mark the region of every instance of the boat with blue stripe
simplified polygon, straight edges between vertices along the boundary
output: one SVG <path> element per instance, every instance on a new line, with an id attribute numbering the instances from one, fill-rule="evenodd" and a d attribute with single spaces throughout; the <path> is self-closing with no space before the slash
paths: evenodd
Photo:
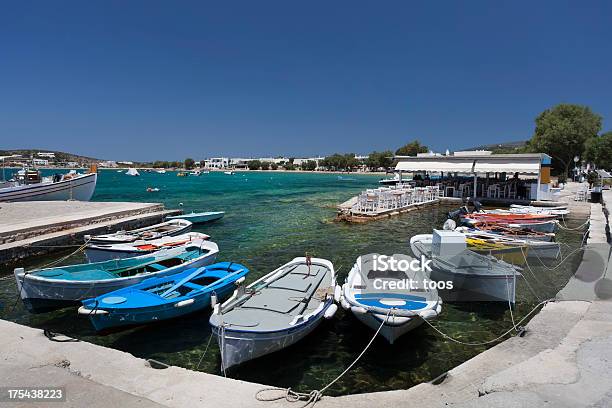
<path id="1" fill-rule="evenodd" d="M 359 257 L 350 272 L 344 284 L 338 288 L 340 305 L 346 310 L 350 310 L 357 319 L 372 329 L 379 332 L 389 343 L 393 344 L 399 337 L 424 323 L 425 320 L 434 319 L 442 312 L 442 301 L 439 297 L 436 289 L 425 285 L 429 277 L 422 271 L 376 271 L 373 261 L 378 253 Z M 393 282 L 392 289 L 379 288 L 375 282 Z M 395 254 L 394 259 L 404 259 L 409 262 L 414 260 L 409 256 Z M 401 281 L 406 285 L 401 287 Z M 406 282 L 412 282 L 412 286 Z"/>
<path id="2" fill-rule="evenodd" d="M 79 314 L 88 316 L 96 330 L 101 331 L 113 328 L 146 324 L 178 317 L 201 310 L 209 306 L 211 302 L 211 296 L 221 299 L 229 297 L 236 287 L 243 282 L 249 270 L 241 264 L 229 262 L 221 262 L 204 267 L 187 269 L 183 272 L 171 276 L 147 279 L 138 284 L 111 292 L 100 296 L 82 301 L 82 305 L 79 309 Z"/>

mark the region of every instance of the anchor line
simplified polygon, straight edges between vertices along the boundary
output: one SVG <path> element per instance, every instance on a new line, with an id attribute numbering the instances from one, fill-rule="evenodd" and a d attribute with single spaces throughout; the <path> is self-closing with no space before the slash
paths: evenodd
<path id="1" fill-rule="evenodd" d="M 391 315 L 394 315 L 395 308 L 391 308 L 370 340 L 362 351 L 348 367 L 334 379 L 324 387 L 319 390 L 313 390 L 307 393 L 294 391 L 290 388 L 284 388 L 272 387 L 261 389 L 256 393 L 255 398 L 259 401 L 269 402 L 284 399 L 288 402 L 295 402 L 302 401 L 305 403 L 300 407 L 303 408 L 310 406 L 312 407 L 323 397 L 323 393 L 346 374 L 361 358 L 369 348 Z M 264 397 L 260 394 L 272 391 L 279 391 L 283 392 L 283 395 L 270 397 Z"/>

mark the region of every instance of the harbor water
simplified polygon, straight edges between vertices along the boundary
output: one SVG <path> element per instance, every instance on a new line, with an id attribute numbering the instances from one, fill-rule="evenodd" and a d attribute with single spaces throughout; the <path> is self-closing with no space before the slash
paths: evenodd
<path id="1" fill-rule="evenodd" d="M 392 254 L 401 253 L 410 254 L 409 240 L 414 234 L 431 233 L 433 227 L 441 228 L 450 207 L 441 205 L 428 207 L 392 218 L 363 224 L 335 223 L 336 206 L 362 190 L 376 187 L 380 176 L 358 175 L 342 178 L 334 174 L 263 172 L 237 172 L 234 176 L 216 172 L 200 176 L 179 177 L 173 172 L 162 174 L 142 172 L 140 177 L 131 177 L 113 170 L 105 170 L 100 173 L 94 201 L 122 201 L 161 202 L 171 209 L 181 206 L 185 210 L 226 211 L 224 219 L 193 229 L 210 235 L 220 248 L 219 260 L 243 263 L 251 270 L 246 282 L 251 282 L 295 257 L 307 254 L 332 260 L 338 273 L 338 281 L 343 282 L 357 256 L 370 253 Z M 19 300 L 14 280 L 6 266 L 0 266 L 0 318 L 34 327 L 47 329 L 90 342 L 128 352 L 138 357 L 154 359 L 169 364 L 220 375 L 219 350 L 214 339 L 210 342 L 209 310 L 178 319 L 101 336 L 96 334 L 88 320 L 77 315 L 75 307 L 38 315 L 28 314 Z M 345 369 L 365 347 L 374 333 L 349 314 L 340 310 L 333 319 L 324 322 L 311 336 L 282 351 L 250 362 L 227 373 L 232 378 L 306 391 L 323 387 Z M 379 337 L 357 365 L 327 392 L 332 395 L 402 389 L 433 379 L 491 346 L 465 346 L 446 339 L 425 324 L 390 345 Z M 442 315 L 432 323 L 441 331 L 464 343 L 483 342 L 495 338 L 513 326 L 507 304 L 468 303 L 464 304 L 444 304 Z M 536 260 L 517 283 L 517 302 L 512 315 L 517 322 L 540 301 L 554 296 L 566 283 L 580 261 L 580 255 L 573 255 L 559 267 L 543 266 Z M 582 234 L 562 229 L 557 235 L 566 255 L 581 244 Z M 23 265 L 29 268 L 40 266 L 64 255 L 56 255 L 27 260 Z M 74 255 L 68 263 L 84 262 L 83 255 Z M 159 192 L 147 192 L 147 187 L 159 188 Z"/>

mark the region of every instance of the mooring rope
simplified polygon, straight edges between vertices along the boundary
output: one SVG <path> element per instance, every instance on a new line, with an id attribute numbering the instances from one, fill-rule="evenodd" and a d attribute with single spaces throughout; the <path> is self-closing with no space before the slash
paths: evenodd
<path id="1" fill-rule="evenodd" d="M 455 343 L 467 346 L 482 346 L 486 345 L 491 344 L 500 340 L 514 330 L 538 309 L 539 307 L 556 300 L 554 298 L 550 298 L 539 303 L 517 323 L 512 327 L 494 339 L 488 341 L 471 343 L 462 341 L 454 338 L 446 334 L 440 330 L 432 324 L 427 320 L 423 319 L 430 327 L 445 338 Z"/>
<path id="2" fill-rule="evenodd" d="M 206 354 L 211 342 L 211 340 L 213 337 L 214 336 L 212 332 L 211 332 L 210 336 L 204 351 L 200 358 L 198 363 L 196 367 L 196 370 L 199 370 L 199 368 L 203 359 Z"/>
<path id="3" fill-rule="evenodd" d="M 319 390 L 313 390 L 308 393 L 294 391 L 290 388 L 284 388 L 272 387 L 261 389 L 256 393 L 255 398 L 259 401 L 269 402 L 284 399 L 288 402 L 294 403 L 295 402 L 302 401 L 306 402 L 300 407 L 303 408 L 311 405 L 313 406 L 323 397 L 323 393 L 347 373 L 361 358 L 369 348 L 377 336 L 384 325 L 388 320 L 390 315 L 394 313 L 394 308 L 391 308 L 382 322 L 370 340 L 365 347 L 352 363 L 341 373 L 334 379 L 324 387 Z M 283 392 L 283 395 L 271 397 L 264 397 L 260 394 L 272 391 L 279 391 Z"/>

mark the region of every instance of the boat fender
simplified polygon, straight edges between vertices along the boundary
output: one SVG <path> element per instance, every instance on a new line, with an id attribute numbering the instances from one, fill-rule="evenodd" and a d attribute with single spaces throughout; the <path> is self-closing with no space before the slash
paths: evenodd
<path id="1" fill-rule="evenodd" d="M 331 304 L 326 310 L 324 314 L 324 316 L 326 319 L 330 319 L 334 316 L 338 309 L 337 305 L 335 304 Z"/>
<path id="2" fill-rule="evenodd" d="M 359 306 L 351 306 L 350 308 L 353 313 L 358 314 L 366 314 L 367 312 L 368 311 L 364 308 Z"/>
<path id="3" fill-rule="evenodd" d="M 216 304 L 217 306 L 217 298 L 216 294 L 213 293 L 210 298 L 211 309 L 212 308 L 214 311 Z"/>
<path id="4" fill-rule="evenodd" d="M 215 304 L 213 308 L 213 314 L 220 315 L 220 306 L 222 305 L 218 304 Z"/>
<path id="5" fill-rule="evenodd" d="M 436 308 L 436 314 L 440 315 L 439 314 L 441 313 L 442 309 L 442 308 L 441 304 L 437 304 L 439 305 Z"/>
<path id="6" fill-rule="evenodd" d="M 245 282 L 245 278 L 244 276 L 240 278 L 235 281 L 235 285 L 238 286 Z"/>
<path id="7" fill-rule="evenodd" d="M 78 313 L 82 315 L 104 315 L 109 313 L 108 311 L 100 309 L 89 309 L 84 306 L 80 306 L 78 310 Z"/>
<path id="8" fill-rule="evenodd" d="M 340 303 L 344 310 L 348 310 L 352 307 L 351 306 L 346 300 L 343 296 L 342 296 L 340 300 Z"/>
<path id="9" fill-rule="evenodd" d="M 174 306 L 179 308 L 182 307 L 190 305 L 194 303 L 195 301 L 195 299 L 187 299 L 176 303 Z"/>
<path id="10" fill-rule="evenodd" d="M 335 302 L 339 303 L 341 301 L 342 295 L 342 288 L 338 285 L 336 285 L 334 289 L 334 298 Z"/>

